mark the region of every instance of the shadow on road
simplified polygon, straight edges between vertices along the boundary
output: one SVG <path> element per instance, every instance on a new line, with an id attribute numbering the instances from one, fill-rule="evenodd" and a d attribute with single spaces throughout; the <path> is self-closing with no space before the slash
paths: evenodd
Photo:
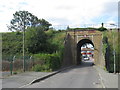
<path id="1" fill-rule="evenodd" d="M 81 61 L 83 62 L 79 65 L 74 66 L 68 69 L 61 72 L 61 73 L 65 73 L 71 71 L 71 70 L 81 68 L 81 69 L 84 68 L 93 67 L 93 62 L 91 61 Z"/>

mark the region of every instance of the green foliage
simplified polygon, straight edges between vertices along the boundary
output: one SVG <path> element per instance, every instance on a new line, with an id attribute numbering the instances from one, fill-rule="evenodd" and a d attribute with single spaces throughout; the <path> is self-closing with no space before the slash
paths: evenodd
<path id="1" fill-rule="evenodd" d="M 98 28 L 99 31 L 106 31 L 107 29 L 103 27 Z"/>
<path id="2" fill-rule="evenodd" d="M 39 19 L 34 15 L 31 13 L 27 11 L 16 11 L 14 15 L 13 13 L 13 19 L 11 21 L 9 26 L 8 27 L 9 30 L 14 31 L 22 31 L 26 29 L 28 27 L 35 27 L 42 26 L 43 27 L 45 31 L 49 29 L 49 25 L 50 26 L 52 25 L 47 21 L 44 19 Z"/>
<path id="3" fill-rule="evenodd" d="M 12 31 L 14 30 L 18 31 L 22 31 L 23 30 L 29 26 L 35 26 L 38 20 L 38 18 L 27 11 L 16 11 L 14 15 L 13 13 L 13 17 L 15 17 L 11 20 L 10 25 L 9 27 L 8 25 L 8 29 Z"/>
<path id="4" fill-rule="evenodd" d="M 19 33 L 17 32 L 13 32 L 9 33 L 3 33 L 2 36 L 2 50 L 3 56 L 6 55 L 20 54 L 22 51 L 22 33 L 17 34 Z"/>
<path id="5" fill-rule="evenodd" d="M 61 65 L 61 62 L 60 53 L 47 54 L 43 54 L 39 53 L 41 54 L 34 54 L 34 59 L 36 60 L 43 61 L 43 63 L 36 66 L 36 64 L 33 68 L 33 70 L 38 71 L 51 71 L 59 69 Z"/>
<path id="6" fill-rule="evenodd" d="M 104 56 L 105 56 L 107 47 L 108 47 L 108 39 L 105 33 L 103 33 L 103 38 L 102 43 L 103 41 L 103 46 L 102 51 Z"/>
<path id="7" fill-rule="evenodd" d="M 106 71 L 107 71 L 106 67 L 102 68 Z"/>
<path id="8" fill-rule="evenodd" d="M 106 49 L 108 46 L 107 44 L 103 44 L 103 53 L 105 57 Z"/>
<path id="9" fill-rule="evenodd" d="M 65 33 L 63 32 L 61 32 L 53 30 L 49 30 L 46 32 L 47 36 L 47 45 L 46 49 L 47 47 L 46 51 L 51 54 L 56 52 L 60 51 L 62 47 L 64 47 L 63 43 L 64 41 Z"/>
<path id="10" fill-rule="evenodd" d="M 118 43 L 118 32 L 115 30 L 111 31 L 104 31 L 103 34 L 103 50 L 104 56 L 106 52 L 106 48 L 107 48 L 109 44 L 109 52 L 108 50 L 109 54 L 109 57 L 108 55 L 109 59 L 108 61 L 107 59 L 108 63 L 107 65 L 109 66 L 108 72 L 109 71 L 110 72 L 114 72 L 114 58 L 113 51 L 115 48 L 115 54 L 116 68 L 116 72 L 120 71 L 119 70 L 120 65 L 118 64 L 120 63 L 119 60 L 119 56 L 120 54 L 119 49 L 120 43 Z M 114 48 L 113 46 L 114 44 Z"/>
<path id="11" fill-rule="evenodd" d="M 27 52 L 35 54 L 34 53 L 44 52 L 46 49 L 46 41 L 47 37 L 45 33 L 44 32 L 42 27 L 31 27 L 33 28 L 29 28 L 27 29 L 25 35 L 26 33 L 25 38 L 25 43 L 27 50 Z"/>
<path id="12" fill-rule="evenodd" d="M 64 48 L 64 43 L 65 32 L 61 31 L 61 32 L 53 30 L 44 31 L 42 27 L 38 26 L 40 27 L 32 27 L 27 29 L 25 33 L 25 55 L 27 55 L 29 56 L 27 59 L 25 56 L 25 61 L 26 69 L 30 68 L 32 67 L 32 70 L 37 71 L 53 71 L 60 68 L 61 67 L 61 63 L 63 58 Z M 9 66 L 9 61 L 11 61 L 12 60 L 14 55 L 15 55 L 17 60 L 16 59 L 15 63 L 20 63 L 20 66 L 19 64 L 15 64 L 16 69 L 14 70 L 20 69 L 22 66 L 22 48 L 23 40 L 22 42 L 23 36 L 22 32 L 11 32 L 9 33 L 4 33 L 3 36 L 3 60 L 4 60 L 8 61 L 7 65 Z M 34 60 L 30 61 L 30 55 Z M 6 63 L 5 61 L 4 63 Z M 34 65 L 33 63 L 34 61 Z M 33 68 L 32 66 L 33 65 Z"/>
<path id="13" fill-rule="evenodd" d="M 67 30 L 98 30 L 98 28 L 95 28 L 90 27 L 86 28 L 67 28 Z"/>
<path id="14" fill-rule="evenodd" d="M 17 74 L 17 72 L 13 72 L 13 74 Z"/>
<path id="15" fill-rule="evenodd" d="M 66 30 L 69 30 L 70 28 L 68 25 Z"/>
<path id="16" fill-rule="evenodd" d="M 44 32 L 45 31 L 49 30 L 49 26 L 51 26 L 51 24 L 47 21 L 44 19 L 39 19 L 38 21 L 38 25 L 42 26 L 44 28 Z"/>
<path id="17" fill-rule="evenodd" d="M 34 71 L 39 72 L 45 71 L 49 71 L 47 65 L 42 65 L 38 64 L 32 67 L 33 72 Z"/>
<path id="18" fill-rule="evenodd" d="M 61 67 L 61 63 L 63 58 L 64 49 L 63 40 L 64 42 L 65 33 L 64 32 L 60 32 L 52 30 L 50 30 L 46 32 L 47 36 L 47 43 L 49 43 L 47 47 L 47 53 L 44 53 L 34 54 L 34 59 L 38 61 L 40 61 L 43 63 L 39 66 L 42 68 L 42 71 L 47 71 L 45 70 L 49 71 L 53 71 L 59 69 Z M 46 68 L 43 67 L 48 67 Z"/>
<path id="19" fill-rule="evenodd" d="M 64 31 L 56 31 L 51 28 L 50 30 L 49 27 L 50 26 L 52 25 L 47 21 L 44 19 L 38 19 L 38 18 L 27 11 L 17 11 L 14 15 L 13 13 L 13 18 L 11 21 L 10 26 L 7 27 L 12 31 L 16 31 L 15 32 L 5 33 L 3 33 L 3 40 L 2 38 L 3 46 L 2 50 L 3 54 L 3 60 L 6 60 L 8 64 L 12 60 L 13 56 L 22 56 L 23 50 L 23 32 L 20 32 L 24 30 L 25 34 L 25 44 L 24 42 L 25 48 L 25 56 L 27 55 L 30 56 L 32 55 L 34 60 L 30 61 L 30 66 L 30 68 L 32 64 L 33 65 L 32 70 L 39 71 L 50 71 L 55 70 L 60 68 L 62 59 L 63 58 L 64 42 L 63 44 L 65 35 Z M 28 61 L 31 59 L 26 59 L 25 57 L 25 62 L 26 66 L 29 64 Z M 22 60 L 24 58 L 21 58 L 17 60 L 21 62 Z M 12 58 L 8 58 L 11 57 L 12 57 Z M 34 61 L 34 66 L 33 64 Z M 23 63 L 19 63 L 21 64 Z M 17 63 L 16 65 L 18 65 Z M 45 54 L 42 54 L 43 53 Z"/>

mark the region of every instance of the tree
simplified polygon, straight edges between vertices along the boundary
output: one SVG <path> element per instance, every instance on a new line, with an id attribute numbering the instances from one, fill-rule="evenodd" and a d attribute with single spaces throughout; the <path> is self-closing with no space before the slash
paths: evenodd
<path id="1" fill-rule="evenodd" d="M 37 23 L 38 26 L 40 26 L 44 27 L 44 31 L 47 31 L 52 24 L 51 24 L 47 21 L 44 19 L 39 19 Z"/>
<path id="2" fill-rule="evenodd" d="M 16 11 L 14 15 L 13 13 L 13 17 L 14 17 L 11 21 L 9 26 L 8 24 L 8 29 L 12 31 L 15 31 L 13 30 L 18 31 L 24 31 L 24 30 L 28 28 L 26 27 L 36 27 L 41 26 L 45 29 L 43 30 L 46 31 L 50 28 L 48 27 L 52 25 L 47 21 L 44 19 L 39 19 L 34 15 L 27 11 Z"/>
<path id="3" fill-rule="evenodd" d="M 38 18 L 27 11 L 16 11 L 14 15 L 13 13 L 13 17 L 15 17 L 11 20 L 10 25 L 9 27 L 8 25 L 8 29 L 12 31 L 16 30 L 17 31 L 22 31 L 28 27 L 35 26 L 37 24 Z"/>
<path id="4" fill-rule="evenodd" d="M 99 31 L 106 31 L 107 29 L 103 27 L 98 28 Z"/>
<path id="5" fill-rule="evenodd" d="M 100 31 L 106 31 L 108 29 L 104 28 L 104 23 L 102 23 L 100 28 L 97 29 Z"/>
<path id="6" fill-rule="evenodd" d="M 25 55 L 25 50 L 24 46 L 25 48 L 24 42 L 25 44 L 25 30 L 27 27 L 36 26 L 38 19 L 38 18 L 27 11 L 16 11 L 15 15 L 14 13 L 13 16 L 14 18 L 11 20 L 10 25 L 9 27 L 8 25 L 8 29 L 12 31 L 15 31 L 13 30 L 18 31 L 23 31 L 23 71 L 25 71 L 25 60 L 24 55 L 25 57 L 24 53 Z"/>
<path id="7" fill-rule="evenodd" d="M 45 51 L 47 47 L 46 46 L 46 41 L 47 37 L 43 29 L 44 28 L 40 26 L 38 27 L 32 27 L 28 28 L 28 30 L 26 32 L 26 40 L 25 44 L 28 52 L 31 53 L 36 54 L 34 53 L 44 52 Z"/>
<path id="8" fill-rule="evenodd" d="M 25 52 L 25 44 L 24 46 L 25 40 L 25 29 L 27 29 L 27 27 L 34 27 L 43 26 L 41 27 L 45 29 L 43 30 L 48 30 L 50 25 L 52 24 L 48 24 L 50 23 L 45 20 L 44 19 L 40 20 L 38 18 L 27 11 L 16 11 L 15 15 L 14 13 L 13 16 L 14 18 L 11 20 L 10 25 L 9 27 L 8 25 L 8 29 L 12 31 L 15 31 L 13 30 L 18 31 L 23 31 L 23 69 L 25 72 L 25 59 L 24 58 L 25 54 L 24 56 Z M 36 39 L 35 37 L 34 39 Z"/>
<path id="9" fill-rule="evenodd" d="M 3 34 L 2 41 L 2 52 L 3 56 L 8 55 L 9 56 L 10 55 L 19 54 L 19 56 L 22 52 L 22 33 L 19 33 L 19 34 L 16 32 L 12 32 L 10 33 L 3 33 L 2 36 Z"/>
<path id="10" fill-rule="evenodd" d="M 69 30 L 70 28 L 68 25 L 66 30 Z"/>

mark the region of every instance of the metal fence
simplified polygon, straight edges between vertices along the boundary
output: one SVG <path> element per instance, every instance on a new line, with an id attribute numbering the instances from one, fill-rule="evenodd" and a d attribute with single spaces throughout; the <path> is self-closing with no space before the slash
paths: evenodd
<path id="1" fill-rule="evenodd" d="M 4 56 L 2 59 L 2 71 L 10 71 L 12 75 L 14 72 L 22 72 L 23 70 L 23 56 Z M 24 57 L 25 59 L 25 71 L 31 71 L 33 66 L 34 66 L 35 63 L 38 63 L 36 62 L 34 62 L 34 57 L 30 56 L 26 56 Z"/>

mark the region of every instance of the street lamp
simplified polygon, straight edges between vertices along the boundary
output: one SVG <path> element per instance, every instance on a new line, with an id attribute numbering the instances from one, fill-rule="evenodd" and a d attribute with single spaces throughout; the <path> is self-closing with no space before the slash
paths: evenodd
<path id="1" fill-rule="evenodd" d="M 115 50 L 114 39 L 115 37 L 113 32 L 113 49 L 114 61 L 114 73 L 116 73 L 116 65 L 115 54 Z M 117 25 L 113 24 L 111 24 L 109 25 L 116 26 L 116 30 L 117 29 Z"/>

